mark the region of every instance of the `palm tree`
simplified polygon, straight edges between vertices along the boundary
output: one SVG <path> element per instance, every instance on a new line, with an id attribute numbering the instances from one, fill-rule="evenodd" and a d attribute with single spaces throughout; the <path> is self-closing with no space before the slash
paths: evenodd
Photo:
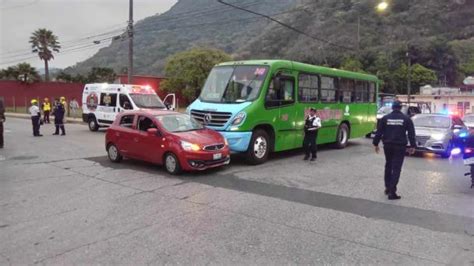
<path id="1" fill-rule="evenodd" d="M 48 61 L 54 58 L 53 52 L 59 52 L 60 47 L 57 36 L 54 35 L 52 31 L 42 28 L 44 29 L 39 29 L 34 32 L 30 38 L 30 42 L 32 46 L 32 53 L 38 53 L 39 58 L 44 61 L 45 65 L 45 80 L 49 82 L 49 72 Z"/>

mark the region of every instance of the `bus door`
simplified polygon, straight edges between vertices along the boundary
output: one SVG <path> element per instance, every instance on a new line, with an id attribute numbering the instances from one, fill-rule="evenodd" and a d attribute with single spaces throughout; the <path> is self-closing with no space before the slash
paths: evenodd
<path id="1" fill-rule="evenodd" d="M 270 86 L 267 96 L 269 96 L 271 100 L 267 101 L 267 109 L 269 104 L 274 106 L 269 107 L 278 115 L 274 121 L 275 135 L 275 151 L 291 149 L 295 147 L 296 134 L 296 115 L 297 111 L 295 107 L 295 78 L 291 75 L 284 74 L 286 75 L 280 75 L 275 78 L 273 82 L 274 86 Z"/>

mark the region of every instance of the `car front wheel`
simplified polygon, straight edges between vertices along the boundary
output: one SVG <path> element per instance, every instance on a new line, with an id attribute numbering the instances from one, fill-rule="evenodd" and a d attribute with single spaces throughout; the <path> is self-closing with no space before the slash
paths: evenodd
<path id="1" fill-rule="evenodd" d="M 165 156 L 164 161 L 164 165 L 167 172 L 173 175 L 177 175 L 181 173 L 182 171 L 179 161 L 175 154 L 171 153 L 167 153 Z"/>

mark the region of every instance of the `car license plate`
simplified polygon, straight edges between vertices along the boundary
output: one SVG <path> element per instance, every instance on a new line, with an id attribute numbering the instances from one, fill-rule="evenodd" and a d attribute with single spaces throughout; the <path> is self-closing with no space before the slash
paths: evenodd
<path id="1" fill-rule="evenodd" d="M 464 160 L 464 165 L 469 165 L 474 164 L 474 157 L 469 158 L 465 159 Z"/>
<path id="2" fill-rule="evenodd" d="M 213 154 L 213 158 L 214 160 L 218 160 L 222 158 L 222 154 L 220 153 L 215 153 L 217 154 Z"/>

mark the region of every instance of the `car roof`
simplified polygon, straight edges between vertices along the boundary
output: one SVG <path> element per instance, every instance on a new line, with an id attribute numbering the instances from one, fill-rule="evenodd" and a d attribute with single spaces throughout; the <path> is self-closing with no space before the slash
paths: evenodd
<path id="1" fill-rule="evenodd" d="M 137 115 L 145 115 L 158 116 L 175 115 L 184 114 L 179 112 L 166 110 L 158 110 L 146 109 L 142 109 L 144 110 L 130 111 L 123 113 L 123 115 L 132 115 L 130 114 Z"/>
<path id="2" fill-rule="evenodd" d="M 425 114 L 427 113 L 422 113 L 420 114 L 415 115 L 418 117 L 433 116 L 438 116 L 442 117 L 451 118 L 454 116 L 440 113 L 433 113 Z"/>

